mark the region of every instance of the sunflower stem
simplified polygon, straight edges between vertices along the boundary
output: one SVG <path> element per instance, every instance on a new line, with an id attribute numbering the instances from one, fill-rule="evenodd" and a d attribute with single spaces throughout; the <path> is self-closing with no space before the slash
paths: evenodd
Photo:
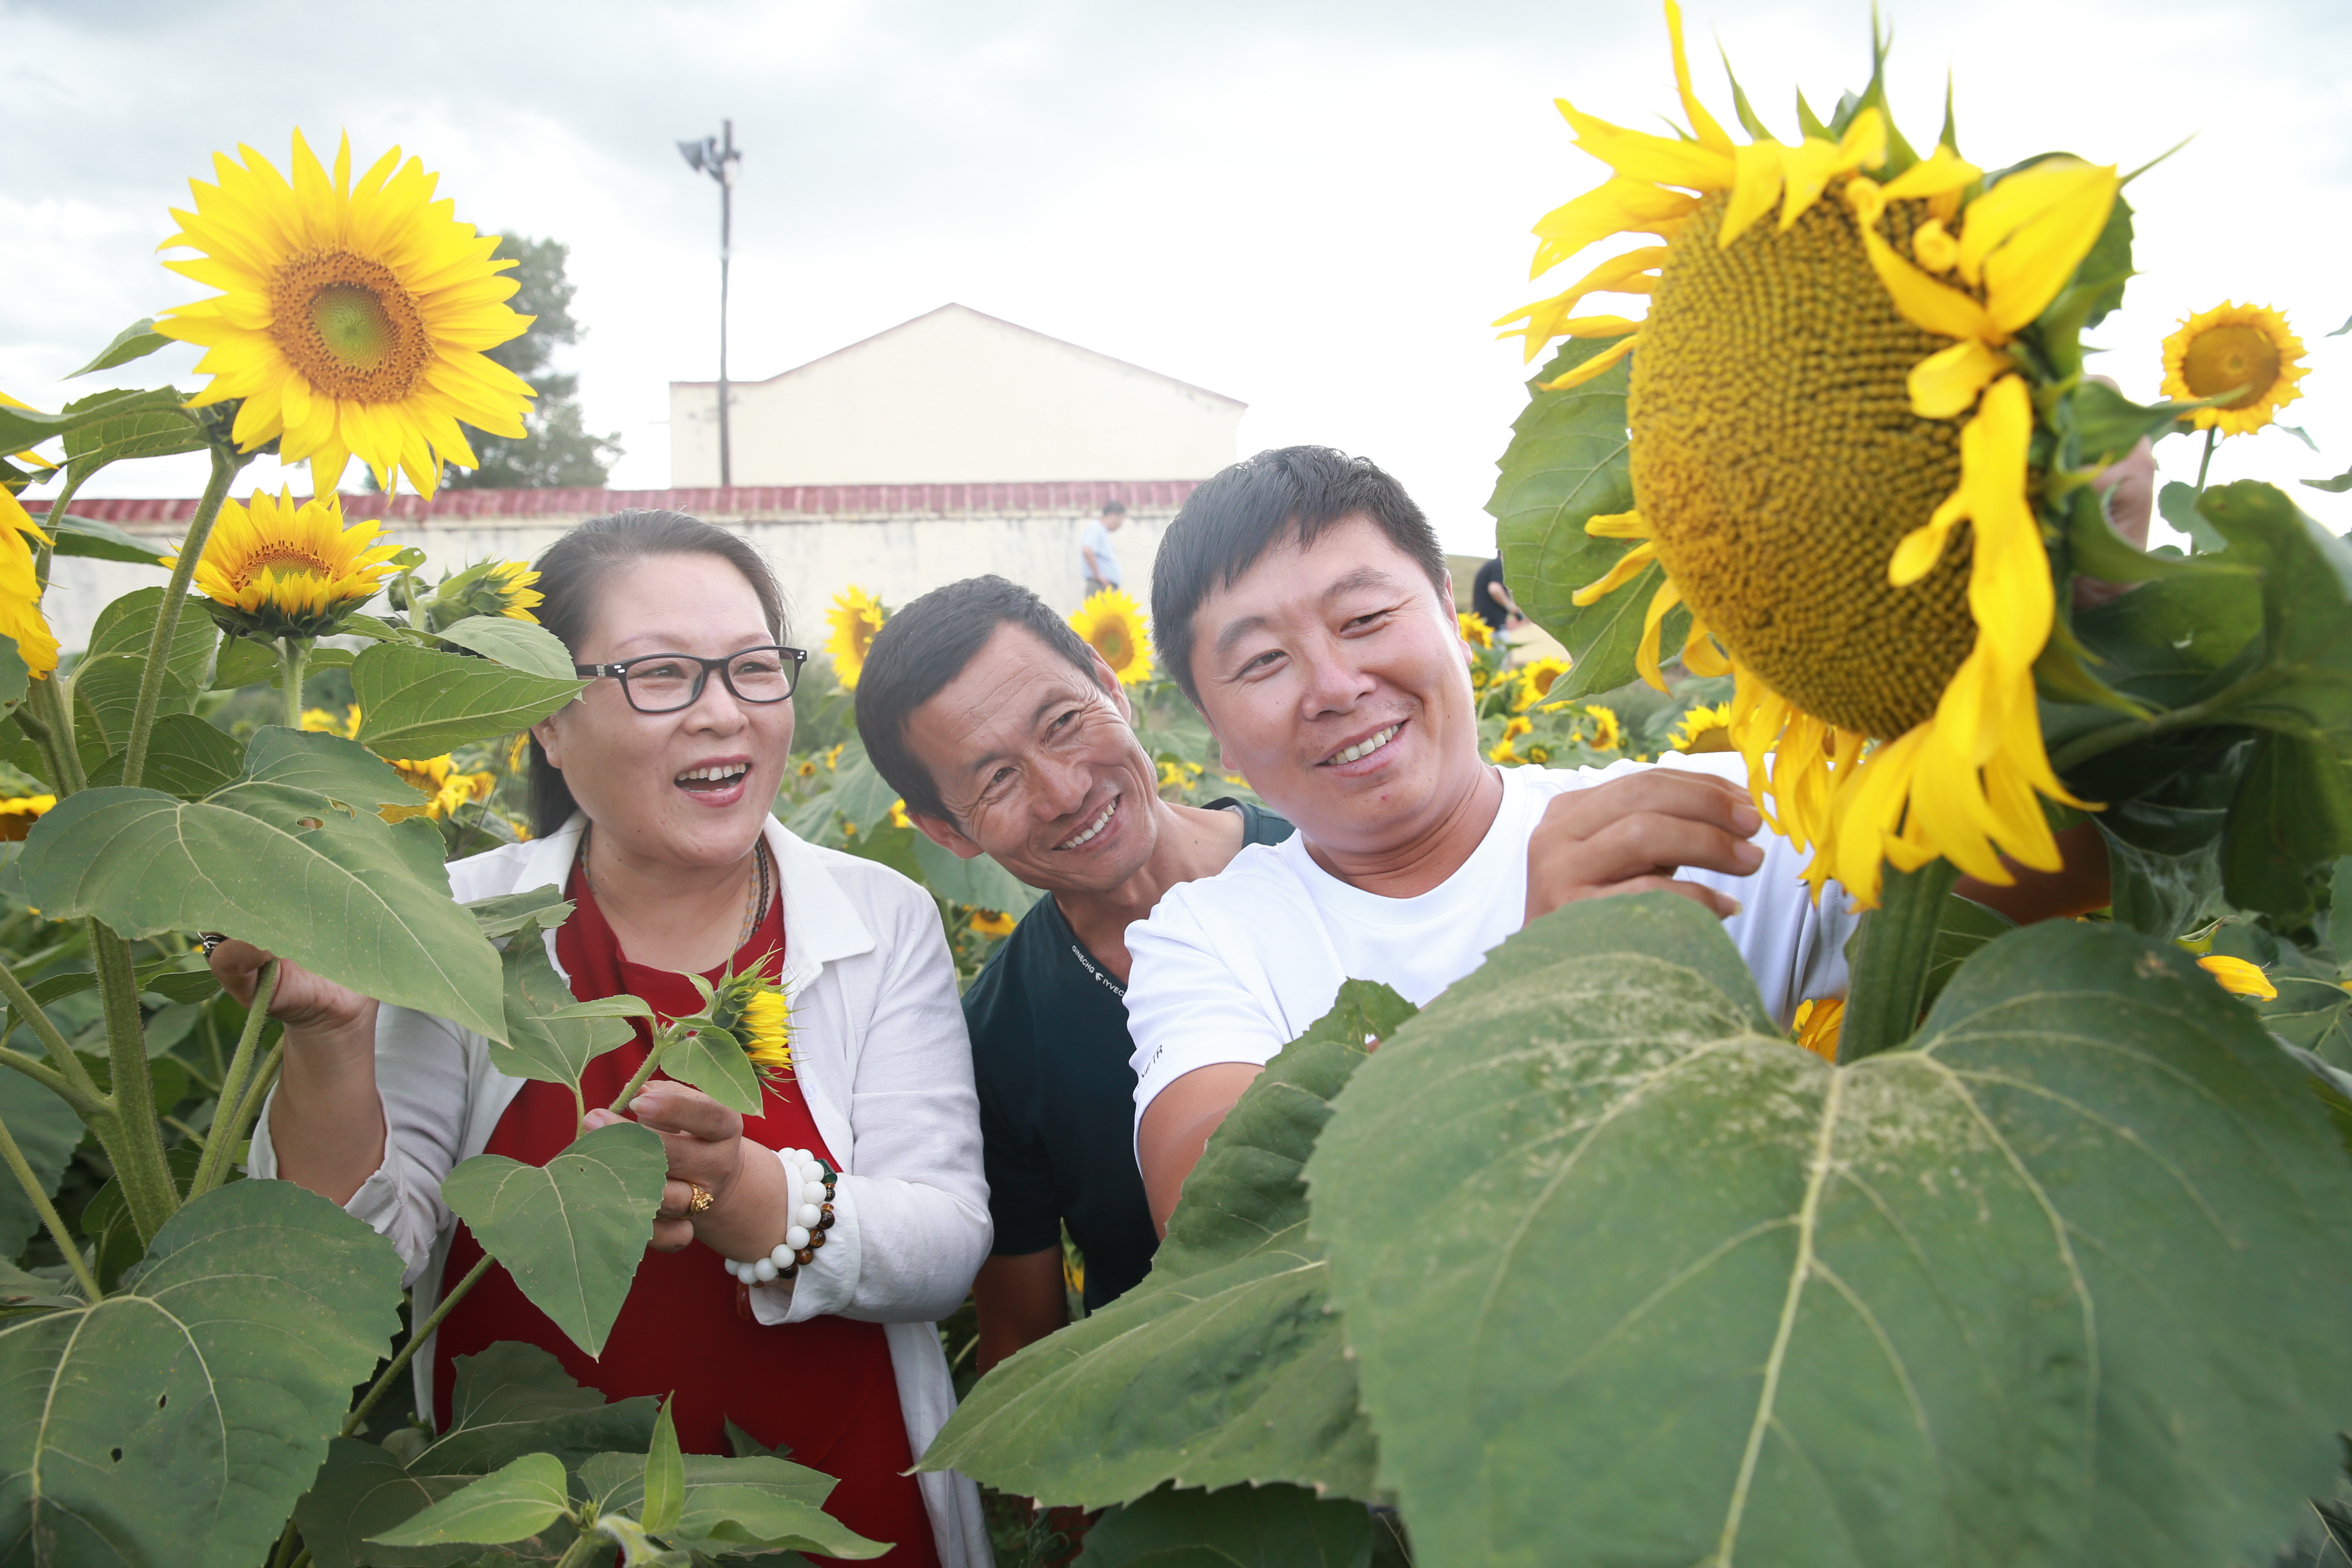
<path id="1" fill-rule="evenodd" d="M 96 470 L 86 468 L 77 475 L 69 462 L 66 470 L 66 481 L 58 496 L 50 501 L 46 517 L 53 521 L 66 514 L 68 507 L 86 480 Z M 36 576 L 39 590 L 45 595 L 49 580 L 54 552 L 54 529 L 44 529 L 50 542 L 40 544 L 36 551 Z"/>
<path id="2" fill-rule="evenodd" d="M 496 1260 L 486 1251 L 462 1279 L 444 1296 L 425 1320 L 414 1327 L 406 1342 L 347 1416 L 338 1436 L 348 1436 L 354 1433 L 406 1367 L 418 1350 L 488 1270 Z"/>
<path id="3" fill-rule="evenodd" d="M 0 1162 L 4 1160 L 25 1192 L 88 1299 L 93 1305 L 103 1299 L 103 1293 L 84 1258 L 79 1243 L 71 1237 L 57 1209 L 5 1122 L 0 1122 Z"/>
<path id="4" fill-rule="evenodd" d="M 53 671 L 48 678 L 31 682 L 25 706 L 17 710 L 40 728 L 37 734 L 32 726 L 25 726 L 26 733 L 33 735 L 50 770 L 49 784 L 60 801 L 86 786 L 86 778 L 76 746 L 70 710 L 71 679 Z"/>
<path id="5" fill-rule="evenodd" d="M 311 639 L 291 637 L 280 638 L 281 677 L 284 687 L 284 721 L 286 727 L 299 731 L 301 727 L 303 670 Z"/>
<path id="6" fill-rule="evenodd" d="M 2218 426 L 2209 426 L 2205 433 L 2205 440 L 2197 477 L 2193 500 L 2200 497 L 2206 486 L 2208 469 L 2217 444 L 2218 437 Z"/>
<path id="7" fill-rule="evenodd" d="M 68 1102 L 87 1125 L 106 1118 L 108 1113 L 105 1102 L 92 1092 L 85 1092 L 61 1072 L 37 1058 L 5 1047 L 0 1047 L 0 1067 L 8 1068 L 34 1079 Z"/>
<path id="8" fill-rule="evenodd" d="M 6 963 L 0 963 L 0 995 L 16 1016 L 16 1020 L 30 1027 L 50 1055 L 58 1073 L 93 1101 L 103 1097 L 70 1044 Z"/>
<path id="9" fill-rule="evenodd" d="M 164 673 L 188 587 L 233 479 L 249 459 L 217 443 L 211 447 L 211 473 L 182 545 L 158 609 L 131 722 L 121 782 L 125 787 L 136 787 L 142 781 L 150 735 L 155 721 Z"/>
<path id="10" fill-rule="evenodd" d="M 1949 861 L 1939 858 L 1909 873 L 1887 870 L 1879 906 L 1862 918 L 1851 963 L 1850 991 L 1841 1027 L 1838 1058 L 1841 1066 L 1901 1045 L 1915 1032 L 1922 1009 L 1945 898 L 1958 880 L 1958 871 Z"/>
<path id="11" fill-rule="evenodd" d="M 247 1097 L 247 1078 L 263 1033 L 281 967 L 280 960 L 273 959 L 261 967 L 237 1045 L 215 1098 L 214 1131 L 192 1176 L 186 1196 L 190 1201 L 218 1185 L 226 1179 L 227 1163 L 233 1155 L 238 1133 L 233 1124 L 241 1112 Z"/>
<path id="12" fill-rule="evenodd" d="M 127 942 L 95 918 L 89 923 L 109 1045 L 114 1122 L 111 1138 L 94 1127 L 111 1162 L 142 1243 L 148 1244 L 180 1205 L 179 1193 L 167 1162 L 150 1077 L 135 976 Z"/>
<path id="13" fill-rule="evenodd" d="M 657 1069 L 661 1059 L 677 1037 L 677 1027 L 673 1026 L 656 1035 L 645 1060 L 635 1073 L 627 1082 L 608 1109 L 615 1114 L 621 1113 Z"/>

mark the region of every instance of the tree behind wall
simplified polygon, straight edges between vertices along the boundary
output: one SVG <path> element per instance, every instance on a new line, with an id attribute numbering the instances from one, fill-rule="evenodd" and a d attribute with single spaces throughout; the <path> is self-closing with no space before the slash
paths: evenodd
<path id="1" fill-rule="evenodd" d="M 586 432 L 577 397 L 578 376 L 548 369 L 556 347 L 577 343 L 583 332 L 568 310 L 575 289 L 564 274 L 569 247 L 554 239 L 531 239 L 509 233 L 501 235 L 497 256 L 517 259 L 518 293 L 509 301 L 516 311 L 537 318 L 524 335 L 488 351 L 489 357 L 531 383 L 540 395 L 525 420 L 528 434 L 519 440 L 467 432 L 482 466 L 471 470 L 451 469 L 445 482 L 451 488 L 601 487 L 606 483 L 611 464 L 622 454 L 617 432 L 602 437 Z"/>

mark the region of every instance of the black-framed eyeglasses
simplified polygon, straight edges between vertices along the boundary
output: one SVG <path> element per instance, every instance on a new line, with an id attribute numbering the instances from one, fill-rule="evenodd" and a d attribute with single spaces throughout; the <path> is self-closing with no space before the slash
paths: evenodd
<path id="1" fill-rule="evenodd" d="M 702 696 L 710 675 L 716 672 L 730 693 L 747 704 L 771 704 L 792 697 L 809 653 L 801 648 L 768 644 L 712 659 L 680 654 L 654 654 L 610 664 L 575 665 L 575 675 L 583 678 L 610 677 L 617 679 L 628 702 L 637 711 L 652 714 L 672 712 L 691 707 Z"/>

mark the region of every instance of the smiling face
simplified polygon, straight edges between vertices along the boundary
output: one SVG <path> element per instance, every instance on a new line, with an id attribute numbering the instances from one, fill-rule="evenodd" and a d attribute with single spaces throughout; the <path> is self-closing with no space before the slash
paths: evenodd
<path id="1" fill-rule="evenodd" d="M 1157 770 L 1135 737 L 1126 698 L 1097 655 L 1084 672 L 1024 627 L 1002 624 L 959 676 L 908 716 L 906 742 L 926 768 L 953 820 L 917 815 L 916 823 L 931 838 L 966 858 L 985 851 L 1026 885 L 1052 891 L 1108 892 L 1125 883 L 1149 862 L 1157 838 Z"/>
<path id="2" fill-rule="evenodd" d="M 1335 523 L 1303 548 L 1292 538 L 1276 545 L 1233 584 L 1211 593 L 1193 614 L 1192 674 L 1204 713 L 1226 762 L 1312 843 L 1345 856 L 1380 857 L 1409 846 L 1446 818 L 1483 778 L 1467 659 L 1449 598 L 1370 518 L 1359 515 Z"/>
<path id="3" fill-rule="evenodd" d="M 633 710 L 616 679 L 598 678 L 572 703 L 532 730 L 602 837 L 614 848 L 633 857 L 680 867 L 724 867 L 751 853 L 783 776 L 793 725 L 793 703 L 752 704 L 739 701 L 714 673 L 690 708 L 658 715 Z M 773 642 L 756 592 L 730 562 L 697 553 L 648 556 L 622 566 L 604 577 L 574 658 L 581 664 L 615 663 L 663 652 L 716 658 Z"/>

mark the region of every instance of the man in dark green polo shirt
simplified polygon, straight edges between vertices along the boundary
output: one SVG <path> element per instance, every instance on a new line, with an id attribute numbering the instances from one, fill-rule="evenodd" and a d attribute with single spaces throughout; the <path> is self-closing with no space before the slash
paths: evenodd
<path id="1" fill-rule="evenodd" d="M 1129 964 L 1124 934 L 1173 884 L 1219 873 L 1248 845 L 1277 843 L 1292 831 L 1278 816 L 1235 802 L 1198 809 L 1160 800 L 1157 769 L 1134 735 L 1130 705 L 1107 665 L 1042 599 L 1004 579 L 987 575 L 937 589 L 894 614 L 869 647 L 856 693 L 856 720 L 870 757 L 926 836 L 962 858 L 986 853 L 1024 884 L 1045 890 L 963 999 L 973 1047 L 995 1242 L 975 1284 L 982 1370 L 1066 1321 L 1059 1236 L 1065 1224 L 1086 1261 L 1085 1303 L 1091 1311 L 1133 1286 L 1148 1272 L 1157 1239 L 1132 1150 L 1134 1075 L 1123 998 Z"/>

